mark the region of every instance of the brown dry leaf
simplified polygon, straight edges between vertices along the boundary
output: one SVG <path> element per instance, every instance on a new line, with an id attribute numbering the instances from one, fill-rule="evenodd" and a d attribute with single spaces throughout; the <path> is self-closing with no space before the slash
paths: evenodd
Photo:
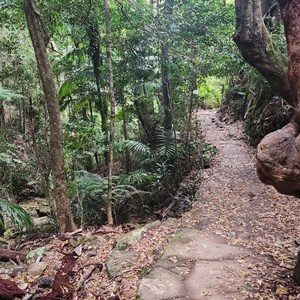
<path id="1" fill-rule="evenodd" d="M 280 287 L 277 287 L 276 291 L 276 295 L 288 295 L 289 294 L 286 288 L 282 286 L 278 286 Z"/>

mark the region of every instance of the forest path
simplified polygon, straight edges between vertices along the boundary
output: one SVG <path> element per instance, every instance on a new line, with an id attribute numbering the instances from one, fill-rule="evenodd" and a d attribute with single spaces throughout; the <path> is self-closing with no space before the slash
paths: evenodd
<path id="1" fill-rule="evenodd" d="M 260 182 L 256 174 L 255 165 L 255 149 L 251 148 L 245 144 L 241 128 L 241 124 L 237 123 L 228 125 L 219 121 L 216 111 L 208 110 L 200 110 L 198 115 L 206 141 L 216 147 L 218 152 L 214 159 L 212 167 L 202 172 L 202 183 L 194 208 L 183 216 L 183 226 L 172 240 L 162 257 L 148 276 L 142 279 L 139 290 L 139 294 L 143 300 L 191 299 L 195 300 L 202 299 L 220 300 L 227 299 L 295 299 L 300 292 L 292 283 L 291 277 L 294 257 L 298 250 L 294 242 L 299 236 L 299 223 L 300 200 L 277 193 L 274 188 L 266 186 Z"/>

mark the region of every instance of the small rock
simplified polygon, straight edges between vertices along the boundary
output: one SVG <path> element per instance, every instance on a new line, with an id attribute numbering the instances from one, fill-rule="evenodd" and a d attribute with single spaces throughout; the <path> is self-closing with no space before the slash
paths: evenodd
<path id="1" fill-rule="evenodd" d="M 236 238 L 237 235 L 236 232 L 228 232 L 227 235 L 227 237 L 232 238 Z"/>
<path id="2" fill-rule="evenodd" d="M 42 217 L 37 217 L 33 218 L 33 221 L 35 225 L 39 227 L 40 226 L 42 226 L 50 223 L 50 218 L 48 216 L 44 216 Z"/>
<path id="3" fill-rule="evenodd" d="M 46 268 L 47 268 L 48 264 L 44 262 L 36 262 L 38 263 L 33 263 L 29 265 L 28 269 L 28 273 L 32 276 L 39 276 L 43 273 Z"/>
<path id="4" fill-rule="evenodd" d="M 25 267 L 21 266 L 18 266 L 14 268 L 13 269 L 11 273 L 12 278 L 13 277 L 17 276 L 18 273 L 23 273 L 25 271 Z"/>
<path id="5" fill-rule="evenodd" d="M 43 276 L 39 278 L 38 283 L 38 287 L 41 288 L 47 288 L 52 286 L 53 279 L 51 277 L 47 276 Z"/>
<path id="6" fill-rule="evenodd" d="M 163 246 L 160 244 L 158 244 L 155 248 L 154 250 L 155 254 L 160 256 L 161 255 L 163 254 L 164 250 Z"/>
<path id="7" fill-rule="evenodd" d="M 244 232 L 245 233 L 240 233 L 238 234 L 238 238 L 245 239 L 249 239 L 251 237 L 250 233 Z"/>
<path id="8" fill-rule="evenodd" d="M 110 254 L 108 258 L 106 268 L 107 266 L 107 271 L 110 276 L 110 277 L 114 277 L 118 275 L 124 270 L 128 269 L 135 265 L 137 259 L 137 255 L 135 252 L 129 251 L 115 250 L 110 253 Z"/>
<path id="9" fill-rule="evenodd" d="M 143 227 L 135 229 L 135 230 L 129 232 L 119 239 L 117 240 L 116 247 L 117 250 L 123 250 L 134 244 L 140 240 L 147 232 L 160 226 L 162 222 L 158 221 L 154 221 L 154 222 L 148 224 Z"/>
<path id="10" fill-rule="evenodd" d="M 300 238 L 299 238 L 295 240 L 295 244 L 298 246 L 300 246 Z"/>
<path id="11" fill-rule="evenodd" d="M 97 254 L 98 253 L 94 250 L 90 250 L 92 251 L 87 252 L 87 256 L 91 257 L 95 257 Z"/>
<path id="12" fill-rule="evenodd" d="M 82 245 L 78 245 L 74 250 L 74 252 L 78 255 L 76 256 L 80 256 L 82 253 Z"/>

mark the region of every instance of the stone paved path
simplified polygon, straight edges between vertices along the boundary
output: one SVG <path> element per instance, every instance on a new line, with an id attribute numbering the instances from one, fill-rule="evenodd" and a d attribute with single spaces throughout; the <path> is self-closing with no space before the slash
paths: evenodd
<path id="1" fill-rule="evenodd" d="M 243 299 L 240 289 L 243 283 L 238 276 L 233 276 L 240 267 L 237 260 L 248 256 L 249 251 L 244 248 L 232 246 L 228 245 L 225 239 L 216 234 L 214 230 L 206 230 L 206 223 L 211 221 L 202 219 L 202 214 L 197 207 L 192 213 L 192 218 L 194 222 L 198 219 L 199 222 L 195 229 L 191 227 L 187 221 L 186 228 L 182 228 L 177 234 L 165 252 L 162 258 L 157 264 L 148 277 L 143 279 L 140 286 L 140 293 L 141 299 L 148 300 L 179 299 L 210 299 L 215 300 L 227 299 L 226 295 L 238 299 Z M 235 158 L 237 154 L 246 156 L 246 162 L 249 162 L 248 153 L 244 154 L 238 149 L 233 153 L 226 150 L 226 145 L 233 143 L 240 147 L 244 147 L 243 143 L 236 141 L 236 137 L 232 136 L 234 140 L 228 142 L 223 140 L 222 128 L 218 128 L 216 120 L 213 112 L 207 110 L 207 114 L 202 113 L 201 118 L 204 133 L 207 137 L 212 137 L 214 140 L 206 140 L 216 146 L 222 159 L 222 163 L 227 165 L 231 172 L 236 168 L 240 168 L 240 165 L 235 166 Z M 213 181 L 209 181 L 218 191 L 219 196 L 222 197 L 222 190 L 224 185 L 238 183 L 232 181 L 228 173 L 226 177 L 226 182 L 221 182 L 218 177 Z M 207 183 L 203 182 L 201 190 L 200 197 L 205 198 L 210 196 L 205 193 Z M 214 176 L 214 171 L 215 167 L 204 173 L 204 177 L 209 177 Z M 209 200 L 202 199 L 201 202 L 209 205 Z M 213 134 L 208 131 L 214 131 Z M 212 187 L 207 190 L 211 191 Z M 253 172 L 252 168 L 249 172 Z M 216 131 L 219 132 L 217 136 Z"/>
<path id="2" fill-rule="evenodd" d="M 148 276 L 142 279 L 139 289 L 140 299 L 146 300 L 190 299 L 194 300 L 203 299 L 212 300 L 235 299 L 249 299 L 249 293 L 258 290 L 263 283 L 266 272 L 251 270 L 252 266 L 266 261 L 265 252 L 269 251 L 272 256 L 273 243 L 283 243 L 287 225 L 283 225 L 273 212 L 277 204 L 286 201 L 291 201 L 291 197 L 282 196 L 271 187 L 265 186 L 258 180 L 255 169 L 255 151 L 245 144 L 238 124 L 226 125 L 218 121 L 215 111 L 199 111 L 199 116 L 207 142 L 217 147 L 218 153 L 211 168 L 203 172 L 203 179 L 196 203 L 192 211 L 183 216 L 183 227 L 172 240 L 163 255 Z M 247 282 L 249 272 L 260 273 L 257 286 Z M 290 223 L 295 217 L 288 213 L 284 217 L 291 218 Z M 278 210 L 283 211 L 282 206 L 278 206 Z M 263 223 L 269 217 L 267 225 Z M 271 297 L 262 299 L 276 299 Z M 254 295 L 251 299 L 257 299 Z"/>

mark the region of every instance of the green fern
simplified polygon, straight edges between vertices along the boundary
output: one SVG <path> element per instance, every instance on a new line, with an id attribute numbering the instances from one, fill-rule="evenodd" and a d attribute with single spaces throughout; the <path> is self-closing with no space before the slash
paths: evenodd
<path id="1" fill-rule="evenodd" d="M 29 215 L 23 208 L 16 204 L 5 201 L 0 201 L 0 228 L 2 232 L 2 230 L 6 230 L 9 225 L 13 225 L 14 227 L 18 227 L 18 228 L 23 226 L 28 228 L 34 225 L 31 217 Z"/>
<path id="2" fill-rule="evenodd" d="M 137 155 L 146 157 L 151 155 L 151 151 L 150 147 L 140 142 L 131 140 L 125 140 L 118 143 L 118 146 L 120 150 L 125 150 L 123 149 L 127 148 L 133 152 Z"/>
<path id="3" fill-rule="evenodd" d="M 119 176 L 120 178 L 119 182 L 117 183 L 120 185 L 135 185 L 140 184 L 154 180 L 156 177 L 157 176 L 153 173 L 146 172 L 146 171 L 142 169 L 140 170 L 136 170 L 127 174 L 123 174 Z"/>
<path id="4" fill-rule="evenodd" d="M 169 129 L 171 130 L 161 130 L 159 134 L 157 136 L 157 146 L 154 151 L 154 155 L 168 161 L 175 159 L 176 153 L 174 141 L 174 134 L 173 129 Z"/>

